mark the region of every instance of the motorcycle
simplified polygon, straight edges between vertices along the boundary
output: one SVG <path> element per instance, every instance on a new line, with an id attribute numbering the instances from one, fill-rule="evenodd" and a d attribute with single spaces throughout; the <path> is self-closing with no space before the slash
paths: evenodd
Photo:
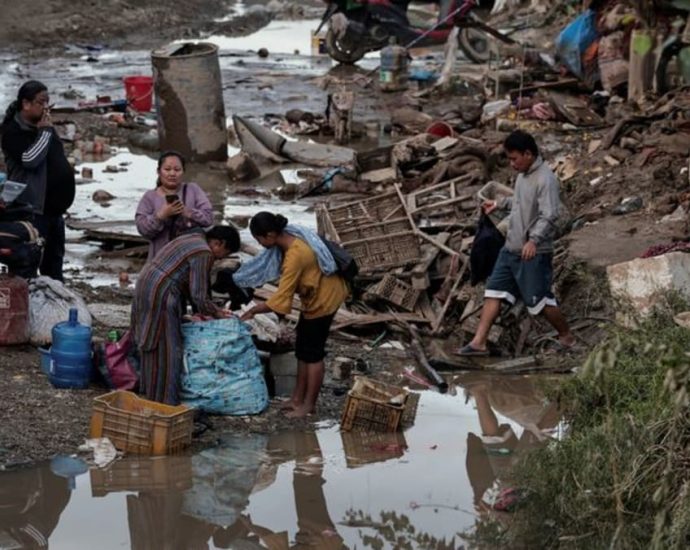
<path id="1" fill-rule="evenodd" d="M 676 32 L 672 33 L 662 44 L 655 71 L 657 93 L 663 94 L 676 87 L 690 84 L 690 5 L 684 10 L 675 12 L 676 16 L 682 14 L 687 19 L 676 26 Z"/>
<path id="2" fill-rule="evenodd" d="M 391 38 L 395 38 L 397 43 L 407 48 L 445 44 L 454 25 L 459 27 L 459 47 L 470 60 L 476 63 L 486 63 L 491 55 L 489 34 L 506 43 L 515 43 L 511 39 L 485 24 L 478 12 L 488 13 L 493 5 L 493 0 L 441 0 L 439 17 L 435 25 L 429 29 L 413 26 L 408 19 L 407 10 L 410 0 L 325 0 L 328 4 L 316 33 L 328 23 L 329 27 L 325 41 L 327 51 L 331 58 L 341 63 L 352 64 L 361 59 L 366 53 L 379 50 L 390 43 Z"/>

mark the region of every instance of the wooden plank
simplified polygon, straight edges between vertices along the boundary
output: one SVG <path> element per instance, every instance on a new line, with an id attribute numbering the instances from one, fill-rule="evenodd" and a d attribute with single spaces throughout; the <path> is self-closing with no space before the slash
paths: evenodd
<path id="1" fill-rule="evenodd" d="M 529 356 L 525 357 L 521 357 L 493 363 L 488 363 L 484 364 L 485 370 L 492 372 L 498 372 L 508 374 L 515 374 L 526 371 L 528 369 L 532 369 L 540 364 L 539 359 L 535 356 Z"/>
<path id="2" fill-rule="evenodd" d="M 438 308 L 434 308 L 433 304 L 426 293 L 422 293 L 418 301 L 414 312 L 421 315 L 431 323 L 433 323 L 437 319 L 438 315 Z"/>
<path id="3" fill-rule="evenodd" d="M 414 215 L 426 210 L 432 209 L 437 210 L 441 209 L 445 207 L 454 205 L 457 203 L 461 203 L 465 201 L 473 200 L 474 196 L 474 193 L 467 194 L 439 201 L 439 202 L 423 205 L 415 208 L 410 214 Z M 470 207 L 465 209 L 474 208 L 474 201 Z"/>
<path id="4" fill-rule="evenodd" d="M 349 311 L 342 306 L 337 312 L 331 327 L 331 332 L 337 331 L 352 326 L 364 326 L 372 324 L 400 321 L 428 324 L 429 320 L 418 314 L 412 313 L 399 313 L 383 314 L 379 313 L 365 314 L 360 314 Z M 277 291 L 277 287 L 271 284 L 266 284 L 262 287 L 255 290 L 254 297 L 265 301 Z M 298 320 L 301 307 L 301 303 L 300 298 L 294 295 L 292 305 L 292 313 L 286 316 L 290 320 Z"/>
<path id="5" fill-rule="evenodd" d="M 419 315 L 411 313 L 397 313 L 393 314 L 383 314 L 357 315 L 353 318 L 343 322 L 337 322 L 334 318 L 334 323 L 331 328 L 331 331 L 341 330 L 347 327 L 354 326 L 363 326 L 380 323 L 395 322 L 402 321 L 412 323 L 429 324 L 430 321 Z"/>
<path id="6" fill-rule="evenodd" d="M 416 202 L 416 199 L 419 195 L 430 194 L 437 190 L 445 188 L 449 186 L 453 187 L 457 184 L 466 181 L 471 181 L 472 177 L 471 175 L 465 174 L 436 184 L 419 189 L 408 195 L 408 197 L 413 198 Z"/>
<path id="7" fill-rule="evenodd" d="M 113 241 L 140 244 L 145 244 L 149 241 L 140 235 L 139 235 L 133 220 L 97 221 L 90 221 L 67 218 L 65 221 L 67 227 L 71 229 L 84 232 L 84 236 L 89 240 L 106 241 Z"/>
<path id="8" fill-rule="evenodd" d="M 455 297 L 455 293 L 464 276 L 466 271 L 469 266 L 469 257 L 466 256 L 462 267 L 456 277 L 455 281 L 439 315 L 437 319 L 432 325 L 432 329 L 433 334 L 437 334 L 439 331 L 451 302 Z"/>

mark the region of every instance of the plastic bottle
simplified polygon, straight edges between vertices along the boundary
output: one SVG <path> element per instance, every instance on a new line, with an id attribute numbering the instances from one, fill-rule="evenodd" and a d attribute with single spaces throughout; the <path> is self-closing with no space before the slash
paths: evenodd
<path id="1" fill-rule="evenodd" d="M 408 85 L 408 58 L 407 51 L 404 47 L 397 45 L 395 37 L 391 37 L 389 45 L 383 48 L 380 53 L 380 76 L 379 81 L 381 90 L 386 92 L 401 91 L 407 89 Z"/>
<path id="2" fill-rule="evenodd" d="M 69 311 L 69 320 L 55 325 L 52 330 L 51 363 L 51 369 L 49 375 L 50 382 L 57 388 L 65 388 L 82 389 L 88 387 L 93 373 L 91 340 L 92 334 L 91 328 L 78 322 L 78 310 L 72 307 Z"/>
<path id="3" fill-rule="evenodd" d="M 29 340 L 30 334 L 29 311 L 29 292 L 28 283 L 23 278 L 9 274 L 6 266 L 0 264 L 0 346 L 19 344 L 26 344 Z"/>

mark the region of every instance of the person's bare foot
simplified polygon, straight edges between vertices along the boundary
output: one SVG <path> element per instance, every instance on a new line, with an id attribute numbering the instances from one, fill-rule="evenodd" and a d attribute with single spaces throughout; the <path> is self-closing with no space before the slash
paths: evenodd
<path id="1" fill-rule="evenodd" d="M 306 405 L 301 405 L 296 407 L 291 411 L 285 413 L 285 416 L 289 418 L 303 418 L 313 413 L 314 409 L 309 407 Z"/>
<path id="2" fill-rule="evenodd" d="M 282 410 L 293 410 L 300 406 L 300 403 L 296 402 L 292 400 L 287 400 L 289 401 L 282 402 L 279 407 Z"/>

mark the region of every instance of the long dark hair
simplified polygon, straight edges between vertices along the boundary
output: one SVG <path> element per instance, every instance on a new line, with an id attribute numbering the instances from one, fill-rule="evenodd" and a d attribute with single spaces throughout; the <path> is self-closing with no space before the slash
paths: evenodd
<path id="1" fill-rule="evenodd" d="M 9 123 L 22 108 L 22 103 L 24 100 L 33 101 L 39 93 L 47 91 L 47 87 L 42 82 L 35 80 L 31 80 L 24 83 L 19 89 L 17 99 L 9 105 L 6 111 L 2 126 L 4 126 Z"/>
<path id="2" fill-rule="evenodd" d="M 157 164 L 157 171 L 160 171 L 162 165 L 166 158 L 173 157 L 178 158 L 181 164 L 184 172 L 186 164 L 185 159 L 182 154 L 176 151 L 169 150 L 162 153 L 159 157 Z M 156 185 L 157 189 L 161 184 L 159 176 L 156 181 Z"/>
<path id="3" fill-rule="evenodd" d="M 274 214 L 270 212 L 264 211 L 258 213 L 252 217 L 249 226 L 251 234 L 255 237 L 265 237 L 271 232 L 275 232 L 277 235 L 281 233 L 288 223 L 288 219 L 279 214 Z"/>

